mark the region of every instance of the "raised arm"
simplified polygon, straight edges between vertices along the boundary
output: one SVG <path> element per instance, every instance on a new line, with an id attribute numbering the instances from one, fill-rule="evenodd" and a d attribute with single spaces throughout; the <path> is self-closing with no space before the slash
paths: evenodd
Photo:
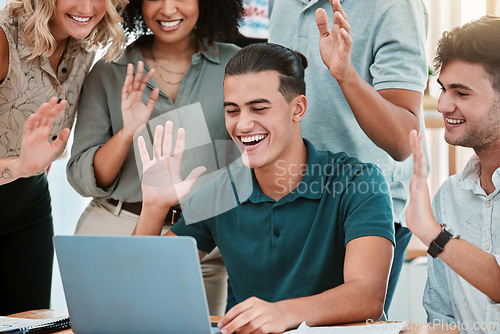
<path id="1" fill-rule="evenodd" d="M 127 71 L 127 75 L 122 90 L 121 106 L 123 121 L 123 128 L 116 133 L 113 137 L 100 148 L 96 151 L 93 164 L 97 186 L 104 189 L 110 186 L 117 176 L 127 156 L 127 154 L 132 144 L 135 131 L 141 126 L 147 123 L 149 119 L 159 95 L 159 89 L 155 88 L 152 92 L 146 105 L 142 102 L 145 86 L 155 73 L 153 69 L 143 77 L 144 67 L 143 61 L 138 61 L 137 70 L 134 75 L 134 64 L 128 64 Z"/>
<path id="2" fill-rule="evenodd" d="M 351 30 L 347 16 L 341 6 L 339 0 L 330 0 L 334 13 L 332 30 L 328 26 L 327 15 L 324 9 L 317 9 L 316 14 L 316 21 L 320 36 L 319 47 L 322 59 L 332 75 L 337 81 L 360 127 L 371 140 L 396 160 L 402 161 L 409 157 L 411 152 L 407 138 L 410 130 L 420 130 L 420 112 L 422 100 L 422 94 L 418 92 L 404 89 L 386 89 L 377 91 L 358 74 L 351 61 L 351 49 L 352 45 Z"/>
<path id="3" fill-rule="evenodd" d="M 19 158 L 10 158 L 0 159 L 0 185 L 6 184 L 22 177 L 28 177 L 48 167 L 69 137 L 70 130 L 66 128 L 61 131 L 56 139 L 50 144 L 49 139 L 50 133 L 56 116 L 66 107 L 67 103 L 65 100 L 58 102 L 58 97 L 52 97 L 49 102 L 43 104 L 36 112 L 28 118 L 24 125 L 20 154 Z"/>
<path id="4" fill-rule="evenodd" d="M 461 239 L 451 239 L 445 246 L 439 257 L 452 269 L 472 285 L 485 294 L 496 303 L 500 303 L 500 266 L 497 259 L 500 259 L 500 254 L 497 254 L 497 258 L 493 255 L 483 251 L 465 240 Z M 406 214 L 406 219 L 408 227 L 427 247 L 441 232 L 441 227 L 434 217 L 432 210 L 427 183 L 427 163 L 423 148 L 423 135 L 417 136 L 416 132 L 412 131 L 410 135 L 410 142 L 414 158 L 414 173 L 410 185 L 410 198 Z"/>
<path id="5" fill-rule="evenodd" d="M 344 284 L 314 296 L 287 300 L 271 303 L 252 297 L 232 308 L 218 323 L 222 333 L 232 333 L 239 329 L 241 333 L 253 332 L 259 327 L 259 333 L 280 333 L 288 329 L 295 328 L 304 321 L 310 326 L 314 326 L 363 321 L 370 319 L 379 319 L 382 314 L 384 301 L 392 258 L 393 249 L 391 241 L 382 237 L 374 236 L 367 236 L 351 240 L 346 247 L 344 270 Z"/>
<path id="6" fill-rule="evenodd" d="M 144 138 L 139 135 L 138 142 L 139 152 L 143 166 L 142 185 L 143 202 L 142 209 L 134 234 L 139 235 L 159 235 L 163 226 L 166 215 L 171 207 L 177 203 L 181 198 L 188 194 L 199 176 L 207 169 L 204 167 L 198 167 L 191 171 L 184 181 L 182 180 L 181 173 L 181 165 L 185 144 L 185 132 L 182 128 L 178 130 L 174 151 L 172 156 L 172 141 L 173 123 L 170 121 L 166 121 L 164 129 L 161 125 L 156 127 L 153 145 L 152 159 L 151 160 L 146 147 Z"/>

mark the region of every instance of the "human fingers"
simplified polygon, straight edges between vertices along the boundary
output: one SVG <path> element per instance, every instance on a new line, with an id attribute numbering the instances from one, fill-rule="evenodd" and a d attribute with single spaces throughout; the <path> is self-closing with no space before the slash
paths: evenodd
<path id="1" fill-rule="evenodd" d="M 326 12 L 324 9 L 320 8 L 316 10 L 315 15 L 316 22 L 319 32 L 320 38 L 329 36 L 330 31 L 328 25 L 328 21 Z"/>
<path id="2" fill-rule="evenodd" d="M 122 89 L 122 101 L 126 98 L 131 91 L 132 89 L 132 85 L 134 73 L 134 65 L 130 63 L 127 66 L 127 71 L 124 83 Z"/>
<path id="3" fill-rule="evenodd" d="M 40 116 L 36 114 L 32 114 L 26 121 L 24 124 L 23 129 L 23 138 L 26 138 L 27 135 L 32 132 L 39 127 L 40 117 Z"/>
<path id="4" fill-rule="evenodd" d="M 244 301 L 232 307 L 223 317 L 219 322 L 218 326 L 223 334 L 226 333 L 233 333 L 246 324 L 254 318 L 251 311 L 256 303 L 260 300 L 255 297 L 250 297 Z"/>
<path id="5" fill-rule="evenodd" d="M 260 333 L 261 326 L 264 324 L 264 320 L 258 309 L 250 308 L 240 313 L 229 322 L 225 326 L 221 328 L 221 334 L 227 334 L 237 332 L 238 334 L 255 333 Z"/>
<path id="6" fill-rule="evenodd" d="M 55 116 L 50 115 L 54 114 L 53 109 L 57 104 L 58 98 L 53 96 L 48 102 L 42 104 L 35 113 L 30 116 L 26 121 L 23 127 L 23 132 L 30 132 L 38 128 L 47 122 L 47 118 L 53 120 Z"/>
<path id="7" fill-rule="evenodd" d="M 162 142 L 163 130 L 164 130 L 163 126 L 159 125 L 158 125 L 155 130 L 153 145 L 153 160 L 157 160 L 157 161 L 161 158 L 162 154 Z"/>
<path id="8" fill-rule="evenodd" d="M 141 79 L 141 84 L 139 88 L 140 91 L 143 92 L 144 92 L 146 86 L 150 79 L 154 76 L 156 70 L 152 69 Z"/>
<path id="9" fill-rule="evenodd" d="M 139 90 L 142 83 L 141 83 L 143 75 L 144 68 L 144 64 L 142 61 L 138 61 L 137 66 L 137 68 L 133 79 L 133 89 L 134 91 Z"/>
<path id="10" fill-rule="evenodd" d="M 223 328 L 232 321 L 241 313 L 248 309 L 250 306 L 248 302 L 247 304 L 247 300 L 246 300 L 234 306 L 222 317 L 218 323 L 218 326 L 221 330 Z"/>
<path id="11" fill-rule="evenodd" d="M 410 147 L 412 151 L 414 161 L 414 165 L 413 172 L 416 177 L 421 177 L 425 179 L 427 178 L 427 163 L 425 155 L 423 148 L 423 134 L 417 135 L 417 130 L 412 130 L 410 133 Z"/>
<path id="12" fill-rule="evenodd" d="M 426 158 L 423 146 L 424 138 L 423 134 L 419 134 L 417 138 L 417 145 L 416 143 L 417 149 L 417 164 L 419 172 L 419 173 L 423 178 L 427 179 L 427 158 Z"/>
<path id="13" fill-rule="evenodd" d="M 409 140 L 410 150 L 411 148 L 414 163 L 413 164 L 413 174 L 416 175 L 417 175 L 418 170 L 417 161 L 417 131 L 415 130 L 411 130 L 409 136 Z"/>
<path id="14" fill-rule="evenodd" d="M 159 96 L 159 88 L 154 88 L 150 95 L 148 102 L 146 106 L 149 111 L 152 112 L 157 101 Z"/>
<path id="15" fill-rule="evenodd" d="M 185 181 L 191 186 L 188 188 L 192 188 L 192 187 L 200 175 L 204 173 L 206 170 L 207 169 L 203 166 L 200 166 L 193 169 L 186 178 Z"/>
<path id="16" fill-rule="evenodd" d="M 189 193 L 200 175 L 206 171 L 206 167 L 200 166 L 192 170 L 189 174 L 184 181 L 182 181 L 178 188 L 176 188 L 177 195 L 179 199 L 180 199 Z"/>
<path id="17" fill-rule="evenodd" d="M 346 21 L 348 18 L 340 3 L 340 0 L 330 0 L 330 3 L 334 12 L 339 12 Z"/>
<path id="18" fill-rule="evenodd" d="M 344 17 L 342 15 L 339 11 L 335 11 L 337 12 L 334 12 L 334 21 L 333 19 L 334 24 L 338 26 L 340 28 L 338 29 L 343 29 L 347 31 L 348 34 L 350 34 L 351 30 L 350 24 L 349 24 L 347 19 Z"/>
<path id="19" fill-rule="evenodd" d="M 415 157 L 417 149 L 416 147 L 417 135 L 417 131 L 415 130 L 411 130 L 409 134 L 409 144 L 412 151 L 412 153 Z"/>
<path id="20" fill-rule="evenodd" d="M 39 116 L 50 115 L 52 110 L 57 104 L 59 99 L 57 97 L 53 97 L 46 102 L 41 105 L 35 113 L 35 114 Z"/>
<path id="21" fill-rule="evenodd" d="M 174 151 L 174 157 L 179 160 L 182 160 L 183 155 L 185 147 L 185 131 L 183 128 L 179 128 L 177 135 L 176 143 Z"/>
<path id="22" fill-rule="evenodd" d="M 163 147 L 163 155 L 167 157 L 170 157 L 172 150 L 172 146 L 173 126 L 173 122 L 169 120 L 165 124 L 164 130 Z"/>
<path id="23" fill-rule="evenodd" d="M 275 332 L 271 330 L 268 325 L 268 319 L 266 319 L 266 317 L 261 314 L 259 314 L 259 315 L 255 317 L 250 321 L 249 321 L 244 325 L 240 327 L 237 331 L 238 334 L 258 334 L 269 333 L 273 333 Z"/>
<path id="24" fill-rule="evenodd" d="M 51 128 L 57 115 L 61 113 L 65 108 L 67 105 L 67 101 L 65 100 L 61 100 L 59 101 L 56 97 L 56 101 L 57 100 L 55 104 L 49 103 L 48 106 L 50 107 L 39 114 L 39 125 L 40 127 L 44 126 Z"/>
<path id="25" fill-rule="evenodd" d="M 146 146 L 145 141 L 143 136 L 138 136 L 137 141 L 139 152 L 139 153 L 143 167 L 143 174 L 147 165 L 149 165 L 151 161 Z"/>
<path id="26" fill-rule="evenodd" d="M 351 49 L 352 45 L 352 39 L 349 33 L 343 28 L 340 29 L 340 34 L 344 42 L 344 44 L 341 44 L 340 49 L 341 52 L 347 52 Z"/>
<path id="27" fill-rule="evenodd" d="M 68 139 L 70 134 L 70 129 L 68 128 L 64 128 L 59 134 L 57 138 L 51 143 L 51 148 L 54 154 L 56 154 L 61 149 L 64 144 Z"/>

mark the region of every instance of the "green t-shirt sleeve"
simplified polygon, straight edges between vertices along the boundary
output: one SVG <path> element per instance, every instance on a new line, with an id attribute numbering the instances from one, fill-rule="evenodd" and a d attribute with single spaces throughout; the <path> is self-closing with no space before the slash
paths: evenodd
<path id="1" fill-rule="evenodd" d="M 170 230 L 178 236 L 188 236 L 192 237 L 196 240 L 198 249 L 206 253 L 210 253 L 216 246 L 214 241 L 209 227 L 213 218 L 195 223 L 187 224 L 183 216 L 181 217 Z"/>
<path id="2" fill-rule="evenodd" d="M 349 181 L 346 186 L 341 203 L 344 217 L 345 245 L 353 239 L 365 236 L 378 236 L 386 238 L 395 244 L 394 229 L 394 224 L 392 210 L 392 204 L 389 187 L 388 183 L 379 168 L 372 164 L 360 164 L 353 167 Z"/>

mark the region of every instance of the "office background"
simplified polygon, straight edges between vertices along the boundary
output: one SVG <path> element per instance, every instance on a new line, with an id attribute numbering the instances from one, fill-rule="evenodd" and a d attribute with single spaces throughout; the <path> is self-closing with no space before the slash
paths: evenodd
<path id="1" fill-rule="evenodd" d="M 439 116 L 436 111 L 437 102 L 436 98 L 440 91 L 434 77 L 430 77 L 430 92 L 426 98 L 424 104 L 426 119 L 429 154 L 431 169 L 429 180 L 431 195 L 435 194 L 439 186 L 450 173 L 461 170 L 470 156 L 471 151 L 466 149 L 450 150 L 443 138 L 444 130 L 439 125 Z M 500 15 L 500 0 L 424 0 L 429 12 L 429 30 L 427 46 L 427 53 L 428 63 L 431 67 L 437 42 L 443 31 L 487 14 Z M 425 321 L 426 317 L 421 302 L 426 276 L 426 257 L 419 257 L 405 263 L 389 314 L 390 320 Z M 56 234 L 72 234 L 77 221 L 90 199 L 81 197 L 71 188 L 66 180 L 65 166 L 67 161 L 67 157 L 53 163 L 48 176 L 53 206 L 54 229 Z M 57 263 L 55 263 L 54 270 L 51 308 L 58 309 L 66 309 Z M 0 0 L 0 9 L 5 6 L 6 0 Z"/>

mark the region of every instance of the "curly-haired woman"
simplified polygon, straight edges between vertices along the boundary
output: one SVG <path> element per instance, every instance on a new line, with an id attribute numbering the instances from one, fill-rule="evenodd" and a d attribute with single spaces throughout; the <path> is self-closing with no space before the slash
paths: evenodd
<path id="1" fill-rule="evenodd" d="M 0 276 L 0 315 L 49 307 L 53 257 L 52 237 L 53 233 L 50 198 L 45 170 L 52 160 L 61 154 L 62 147 L 69 134 L 77 107 L 81 87 L 94 59 L 93 49 L 112 41 L 105 57 L 110 60 L 116 57 L 123 50 L 125 39 L 120 14 L 129 0 L 10 0 L 5 8 L 0 11 L 0 217 L 0 261 L 2 269 Z M 44 133 L 45 141 L 35 140 L 30 135 Z M 46 140 L 54 143 L 50 145 Z"/>
<path id="2" fill-rule="evenodd" d="M 238 49 L 235 45 L 218 42 L 230 40 L 237 35 L 238 22 L 243 13 L 241 0 L 139 0 L 129 3 L 123 14 L 125 31 L 130 36 L 138 37 L 126 50 L 123 56 L 110 63 L 98 62 L 87 78 L 83 88 L 71 157 L 67 167 L 68 180 L 80 194 L 94 198 L 80 218 L 75 233 L 80 234 L 101 234 L 124 235 L 133 233 L 142 205 L 141 185 L 132 143 L 134 133 L 149 120 L 161 116 L 172 120 L 175 127 L 184 127 L 187 133 L 197 134 L 186 138 L 186 147 L 191 149 L 185 154 L 182 169 L 189 170 L 203 163 L 211 171 L 210 163 L 217 169 L 213 146 L 215 141 L 229 139 L 224 123 L 223 92 L 223 81 L 225 65 Z M 202 267 L 210 310 L 213 316 L 224 312 L 227 278 L 221 257 L 218 251 L 202 261 Z M 144 99 L 150 98 L 149 108 L 133 108 L 122 96 L 128 89 L 125 83 L 128 63 L 137 64 L 137 72 L 133 77 L 129 66 L 129 88 L 144 92 Z M 178 219 L 181 209 L 177 206 L 167 214 L 166 228 Z M 142 77 L 142 72 L 149 73 Z"/>

